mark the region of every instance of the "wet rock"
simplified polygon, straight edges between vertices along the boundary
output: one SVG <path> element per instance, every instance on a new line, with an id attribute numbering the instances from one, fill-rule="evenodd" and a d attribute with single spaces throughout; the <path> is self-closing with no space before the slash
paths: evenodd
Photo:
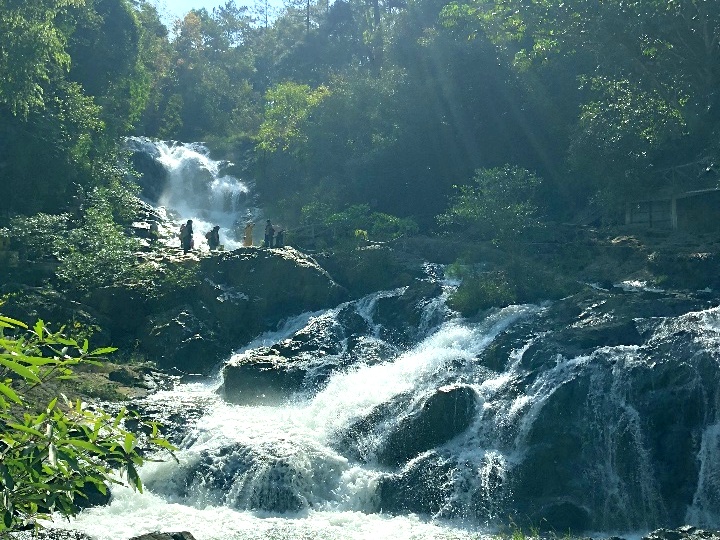
<path id="1" fill-rule="evenodd" d="M 399 466 L 414 457 L 428 450 L 444 444 L 466 430 L 472 423 L 475 417 L 477 396 L 471 386 L 458 385 L 439 389 L 395 425 L 387 436 L 383 447 L 379 450 L 377 458 L 380 463 L 389 466 Z"/>
<path id="2" fill-rule="evenodd" d="M 337 305 L 345 299 L 347 294 L 314 259 L 289 247 L 274 249 L 241 248 L 234 251 L 203 258 L 200 264 L 200 271 L 213 282 L 225 284 L 246 295 L 252 300 L 255 317 L 265 322 L 300 313 Z"/>
<path id="3" fill-rule="evenodd" d="M 530 519 L 529 523 L 539 523 L 539 529 L 542 531 L 554 532 L 559 531 L 583 531 L 588 530 L 591 522 L 590 513 L 587 508 L 578 505 L 571 501 L 565 500 L 562 500 L 548 505 L 541 509 Z"/>
<path id="4" fill-rule="evenodd" d="M 106 505 L 110 503 L 111 497 L 110 491 L 108 490 L 103 494 L 94 484 L 86 483 L 82 489 L 82 495 L 76 496 L 74 500 L 78 508 L 82 509 Z"/>
<path id="5" fill-rule="evenodd" d="M 209 279 L 205 279 L 194 292 L 198 300 L 206 309 L 211 318 L 216 321 L 215 325 L 224 339 L 236 342 L 247 340 L 260 333 L 265 329 L 265 317 L 257 311 L 256 302 L 244 292 L 236 287 L 214 283 Z"/>
<path id="6" fill-rule="evenodd" d="M 149 533 L 134 537 L 129 540 L 195 540 L 194 536 L 189 532 L 183 531 L 185 532 L 171 532 L 167 533 L 161 532 L 157 532 Z"/>
<path id="7" fill-rule="evenodd" d="M 452 461 L 441 459 L 436 453 L 431 453 L 413 462 L 400 472 L 381 478 L 377 489 L 380 511 L 395 514 L 417 513 L 429 515 L 437 515 L 445 505 L 452 492 L 452 476 L 456 465 Z"/>
<path id="8" fill-rule="evenodd" d="M 207 373 L 227 356 L 230 350 L 214 329 L 207 322 L 213 318 L 206 316 L 202 318 L 196 316 L 195 310 L 188 305 L 181 309 L 168 311 L 148 318 L 145 333 L 146 337 L 142 343 L 142 347 L 157 363 L 161 367 L 166 369 L 175 368 L 184 373 Z"/>
<path id="9" fill-rule="evenodd" d="M 177 393 L 168 392 L 161 398 L 156 395 L 149 399 L 139 399 L 127 405 L 128 409 L 135 411 L 139 414 L 139 418 L 133 415 L 126 418 L 125 425 L 128 429 L 134 432 L 143 433 L 149 437 L 152 437 L 152 427 L 146 422 L 154 422 L 159 426 L 163 437 L 176 446 L 180 447 L 188 441 L 189 434 L 200 419 L 216 404 L 216 400 L 209 396 L 201 400 L 196 396 L 189 396 L 181 392 Z M 139 443 L 144 443 L 146 439 L 140 438 Z M 178 381 L 179 377 L 175 377 L 174 384 Z M 166 389 L 172 389 L 172 384 Z M 151 451 L 158 449 L 147 448 Z M 138 419 L 142 417 L 143 423 Z"/>
<path id="10" fill-rule="evenodd" d="M 345 351 L 344 339 L 355 334 L 362 334 L 368 330 L 368 324 L 355 313 L 351 306 L 342 307 L 337 316 L 321 316 L 310 321 L 308 325 L 296 332 L 292 337 L 275 344 L 271 348 L 272 353 L 290 360 L 299 360 L 305 358 L 309 355 L 314 357 L 340 354 Z"/>
<path id="11" fill-rule="evenodd" d="M 311 463 L 305 459 L 296 458 L 313 451 L 308 448 L 299 448 L 288 442 L 276 441 L 271 444 L 249 447 L 239 443 L 203 451 L 198 462 L 188 466 L 176 479 L 181 485 L 171 488 L 176 490 L 180 487 L 180 496 L 202 497 L 206 501 L 242 510 L 261 510 L 271 512 L 295 512 L 311 507 L 318 493 L 330 489 L 331 485 L 335 485 L 339 462 L 333 461 L 326 466 L 323 462 Z M 166 484 L 155 486 L 156 491 L 168 488 Z M 326 474 L 333 480 L 325 485 Z"/>
<path id="12" fill-rule="evenodd" d="M 384 245 L 372 245 L 357 248 L 351 251 L 340 251 L 332 255 L 318 256 L 321 265 L 330 272 L 336 280 L 350 292 L 351 296 L 357 298 L 381 290 L 388 290 L 403 286 L 417 278 L 424 277 L 422 266 L 425 261 L 413 255 L 396 250 Z"/>
<path id="13" fill-rule="evenodd" d="M 421 280 L 414 280 L 400 295 L 380 297 L 377 302 L 374 317 L 374 323 L 381 325 L 380 337 L 393 343 L 404 346 L 411 345 L 416 338 L 421 327 L 422 318 L 425 313 L 425 307 L 442 293 L 442 288 L 438 283 Z"/>
<path id="14" fill-rule="evenodd" d="M 702 439 L 707 437 L 705 419 L 714 415 L 718 373 L 716 352 L 702 345 L 717 316 L 710 312 L 689 312 L 678 317 L 656 318 L 655 313 L 674 310 L 688 301 L 659 303 L 644 296 L 622 295 L 625 306 L 603 298 L 574 320 L 556 320 L 550 312 L 539 326 L 552 329 L 526 349 L 520 361 L 525 378 L 518 390 L 530 396 L 540 388 L 554 388 L 544 398 L 518 444 L 523 450 L 523 458 L 512 473 L 517 514 L 529 516 L 531 521 L 574 530 L 636 530 L 663 523 L 677 525 L 683 520 L 689 507 L 696 503 Z M 599 325 L 608 338 L 596 343 L 598 325 L 585 324 L 599 317 L 611 323 Z M 627 326 L 621 322 L 629 319 L 636 329 L 629 344 Z M 628 313 L 654 315 L 648 319 L 631 319 Z"/>
<path id="15" fill-rule="evenodd" d="M 276 403 L 287 399 L 292 393 L 302 389 L 306 371 L 303 367 L 280 356 L 270 355 L 264 356 L 241 357 L 228 362 L 223 369 L 223 383 L 219 391 L 225 400 L 232 403 L 244 405 L 266 403 Z"/>
<path id="16" fill-rule="evenodd" d="M 137 181 L 142 190 L 142 195 L 146 198 L 152 201 L 158 201 L 166 187 L 168 177 L 168 173 L 165 167 L 158 159 L 160 156 L 159 152 L 155 146 L 140 139 L 131 138 L 127 140 L 127 146 L 131 153 L 130 158 L 133 168 L 139 175 Z"/>
<path id="17" fill-rule="evenodd" d="M 664 528 L 658 529 L 642 537 L 642 540 L 691 540 L 720 539 L 720 531 L 714 530 L 705 530 L 690 525 L 686 525 L 675 529 L 668 529 Z"/>
<path id="18" fill-rule="evenodd" d="M 346 429 L 336 435 L 337 439 L 333 444 L 342 454 L 358 461 L 366 463 L 375 460 L 378 448 L 382 443 L 382 437 L 378 436 L 378 432 L 383 433 L 387 430 L 387 425 L 391 425 L 394 419 L 410 406 L 412 396 L 407 393 L 396 396 L 392 399 L 375 407 L 370 413 L 355 421 Z"/>
<path id="19" fill-rule="evenodd" d="M 228 362 L 223 369 L 223 383 L 220 393 L 233 403 L 248 403 L 268 400 L 273 401 L 283 396 L 303 389 L 310 390 L 320 388 L 332 373 L 347 366 L 352 362 L 374 363 L 391 354 L 388 347 L 368 337 L 374 331 L 368 321 L 358 313 L 356 303 L 347 303 L 339 308 L 311 319 L 308 324 L 290 337 L 270 346 L 257 349 Z"/>

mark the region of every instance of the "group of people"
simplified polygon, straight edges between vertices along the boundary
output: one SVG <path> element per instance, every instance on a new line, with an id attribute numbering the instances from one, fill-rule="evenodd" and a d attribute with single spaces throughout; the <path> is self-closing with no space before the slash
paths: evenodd
<path id="1" fill-rule="evenodd" d="M 284 247 L 284 229 L 280 229 L 276 231 L 272 224 L 270 218 L 266 222 L 265 230 L 264 243 L 264 247 L 268 248 L 277 247 Z"/>
<path id="2" fill-rule="evenodd" d="M 194 241 L 193 220 L 189 219 L 187 222 L 181 225 L 179 235 L 180 243 L 184 253 L 187 253 L 194 248 Z M 221 228 L 217 225 L 205 234 L 208 245 L 211 250 L 217 250 L 220 246 L 219 229 Z"/>
<path id="3" fill-rule="evenodd" d="M 269 218 L 266 222 L 264 233 L 264 240 L 263 247 L 284 247 L 284 229 L 280 229 L 276 231 L 275 227 L 272 224 Z M 252 222 L 248 222 L 245 226 L 244 230 L 243 243 L 243 247 L 251 247 L 253 244 L 253 229 L 255 224 Z"/>
<path id="4" fill-rule="evenodd" d="M 284 229 L 276 230 L 272 224 L 270 218 L 266 222 L 265 230 L 264 247 L 284 247 Z M 189 219 L 187 222 L 181 225 L 179 236 L 181 247 L 184 253 L 187 253 L 194 248 L 193 227 L 193 220 Z M 215 250 L 220 247 L 219 226 L 215 225 L 212 230 L 208 231 L 205 235 L 210 250 Z M 244 228 L 243 246 L 248 247 L 253 246 L 253 229 L 255 224 L 249 221 Z"/>

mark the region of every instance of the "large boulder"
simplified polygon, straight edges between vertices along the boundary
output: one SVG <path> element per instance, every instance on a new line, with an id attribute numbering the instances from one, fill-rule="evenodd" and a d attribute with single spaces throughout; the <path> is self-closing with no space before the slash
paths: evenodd
<path id="1" fill-rule="evenodd" d="M 114 337 L 133 335 L 143 326 L 146 317 L 150 312 L 150 304 L 144 291 L 133 284 L 124 285 L 118 284 L 96 289 L 90 292 L 86 301 L 94 310 L 106 320 L 110 331 Z"/>
<path id="2" fill-rule="evenodd" d="M 361 246 L 351 251 L 339 251 L 331 255 L 322 255 L 318 260 L 334 277 L 338 282 L 349 290 L 353 297 L 360 297 L 376 291 L 392 289 L 403 286 L 414 279 L 424 277 L 423 266 L 424 261 L 413 255 L 395 250 L 387 246 L 381 245 Z"/>
<path id="3" fill-rule="evenodd" d="M 200 307 L 200 316 L 197 315 L 197 308 L 188 305 L 176 308 L 148 317 L 145 329 L 145 337 L 141 343 L 142 350 L 155 360 L 159 366 L 166 369 L 175 368 L 186 374 L 201 373 L 208 373 L 230 354 L 230 348 L 211 324 L 212 318 Z"/>
<path id="4" fill-rule="evenodd" d="M 226 401 L 245 405 L 250 404 L 278 402 L 288 398 L 292 393 L 301 389 L 306 372 L 302 367 L 284 357 L 273 355 L 257 355 L 237 358 L 226 364 L 223 370 L 223 383 L 219 391 Z"/>
<path id="5" fill-rule="evenodd" d="M 345 462 L 335 455 L 318 454 L 318 449 L 304 443 L 296 443 L 289 439 L 245 444 L 236 442 L 203 450 L 196 460 L 183 463 L 174 475 L 175 481 L 171 483 L 159 479 L 157 484 L 150 481 L 148 485 L 156 494 L 166 492 L 174 498 L 180 497 L 201 498 L 207 503 L 244 510 L 260 510 L 268 512 L 296 512 L 310 508 L 332 496 L 332 490 L 336 487 Z M 307 459 L 310 454 L 315 459 Z"/>
<path id="6" fill-rule="evenodd" d="M 409 464 L 402 470 L 396 473 L 386 475 L 379 480 L 377 489 L 380 511 L 395 514 L 417 513 L 429 515 L 438 515 L 443 509 L 453 492 L 452 481 L 456 463 L 443 458 L 435 452 L 429 452 Z"/>
<path id="7" fill-rule="evenodd" d="M 477 397 L 472 387 L 465 385 L 456 385 L 438 389 L 396 424 L 387 435 L 383 446 L 378 450 L 377 459 L 379 463 L 389 466 L 398 466 L 426 451 L 444 444 L 465 431 L 472 423 L 475 418 Z"/>
<path id="8" fill-rule="evenodd" d="M 100 314 L 108 318 L 114 341 L 138 339 L 141 349 L 162 368 L 176 368 L 185 373 L 207 373 L 220 362 L 228 357 L 231 351 L 291 315 L 337 305 L 347 295 L 315 261 L 291 248 L 273 249 L 244 248 L 233 252 L 194 255 L 175 260 L 170 257 L 155 264 L 183 265 L 201 277 L 199 285 L 182 290 L 182 295 L 171 292 L 158 297 L 152 297 L 138 285 L 128 284 L 102 288 L 91 293 L 88 302 Z"/>
<path id="9" fill-rule="evenodd" d="M 442 288 L 438 282 L 433 281 L 414 279 L 399 295 L 388 295 L 378 298 L 375 311 L 374 322 L 380 325 L 380 337 L 390 342 L 403 346 L 408 346 L 416 342 L 422 335 L 426 331 L 440 323 L 443 317 L 447 315 L 447 310 L 443 304 L 441 309 L 435 311 L 426 309 L 430 303 L 435 302 L 442 292 Z M 430 315 L 429 319 L 424 319 Z"/>
<path id="10" fill-rule="evenodd" d="M 509 452 L 517 456 L 507 477 L 514 496 L 513 509 L 525 525 L 537 524 L 557 530 L 646 530 L 663 522 L 677 527 L 691 507 L 712 504 L 715 496 L 698 492 L 698 478 L 701 473 L 702 445 L 707 443 L 707 419 L 717 415 L 717 382 L 720 376 L 717 353 L 706 345 L 716 335 L 716 310 L 691 312 L 704 307 L 704 300 L 670 295 L 595 291 L 557 302 L 531 323 L 507 329 L 479 358 L 482 365 L 513 374 L 503 392 L 493 398 L 494 403 L 528 404 L 521 430 L 508 430 Z"/>
<path id="11" fill-rule="evenodd" d="M 347 297 L 347 291 L 336 283 L 330 276 L 313 258 L 290 247 L 272 249 L 242 248 L 229 252 L 203 258 L 200 263 L 200 272 L 214 283 L 231 287 L 235 292 L 244 294 L 252 301 L 254 314 L 265 323 L 290 315 L 337 305 Z"/>

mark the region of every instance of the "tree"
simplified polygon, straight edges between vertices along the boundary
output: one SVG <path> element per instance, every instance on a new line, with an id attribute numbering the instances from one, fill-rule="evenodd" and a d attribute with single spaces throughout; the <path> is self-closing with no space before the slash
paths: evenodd
<path id="1" fill-rule="evenodd" d="M 101 105 L 100 117 L 105 125 L 105 131 L 112 139 L 125 134 L 132 128 L 130 120 L 137 116 L 137 111 L 144 108 L 146 95 L 133 90 L 141 77 L 138 60 L 141 29 L 135 11 L 126 0 L 86 0 L 84 7 L 70 10 L 64 18 L 64 24 L 71 29 L 68 33 L 67 51 L 71 58 L 69 79 L 80 84 L 85 94 L 94 97 L 96 103 Z"/>
<path id="2" fill-rule="evenodd" d="M 517 240 L 525 233 L 539 226 L 538 210 L 533 201 L 535 193 L 541 182 L 540 178 L 529 171 L 518 167 L 506 165 L 498 168 L 477 170 L 472 185 L 456 186 L 457 193 L 452 197 L 449 209 L 437 218 L 442 228 L 455 234 L 462 232 L 464 237 L 485 239 L 507 244 Z"/>
<path id="3" fill-rule="evenodd" d="M 272 152 L 279 150 L 287 151 L 293 147 L 297 149 L 301 146 L 305 139 L 302 128 L 304 122 L 315 108 L 329 95 L 329 88 L 322 86 L 313 90 L 309 86 L 287 81 L 277 85 L 266 93 L 266 108 L 265 117 L 258 134 L 258 148 L 263 151 Z"/>
<path id="4" fill-rule="evenodd" d="M 554 0 L 540 2 L 521 0 L 452 2 L 444 11 L 446 22 L 457 28 L 466 28 L 466 35 L 488 35 L 497 47 L 498 55 L 528 77 L 550 72 L 563 74 L 563 79 L 593 81 L 574 94 L 581 99 L 580 107 L 573 110 L 580 125 L 572 132 L 573 160 L 571 173 L 581 181 L 591 178 L 590 184 L 581 186 L 586 198 L 594 195 L 599 161 L 602 168 L 614 161 L 616 168 L 603 172 L 613 175 L 608 185 L 617 187 L 622 181 L 636 183 L 635 191 L 646 189 L 654 170 L 706 158 L 716 159 L 717 150 L 712 142 L 720 130 L 720 17 L 716 3 L 708 0 L 690 1 L 649 0 L 640 2 L 581 0 L 574 2 Z M 604 151 L 601 159 L 583 159 L 577 150 L 581 148 L 591 150 L 597 146 Z M 603 197 L 613 199 L 618 193 L 602 193 Z"/>
<path id="5" fill-rule="evenodd" d="M 593 193 L 600 192 L 607 205 L 616 206 L 629 198 L 637 197 L 658 186 L 649 183 L 652 176 L 645 174 L 653 168 L 653 164 L 665 159 L 661 154 L 668 144 L 681 139 L 687 128 L 681 112 L 670 104 L 656 91 L 644 91 L 627 80 L 613 80 L 599 77 L 587 82 L 594 98 L 582 106 L 579 121 L 569 148 L 570 165 L 574 171 L 581 172 L 585 179 L 582 185 Z"/>
<path id="6" fill-rule="evenodd" d="M 78 512 L 78 502 L 92 486 L 104 495 L 111 483 L 119 483 L 113 474 L 120 470 L 128 485 L 142 491 L 142 484 L 137 469 L 146 459 L 139 449 L 137 436 L 121 426 L 128 413 L 123 409 L 116 416 L 87 407 L 78 400 L 74 405 L 61 396 L 40 409 L 35 402 L 37 389 L 73 375 L 72 368 L 80 364 L 96 363 L 115 348 L 90 349 L 86 339 L 81 343 L 64 335 L 62 331 L 52 332 L 39 320 L 31 329 L 23 322 L 0 316 L 0 533 L 27 527 L 57 511 L 66 517 Z M 172 446 L 158 435 L 156 424 L 151 426 L 150 444 L 172 450 Z"/>
<path id="7" fill-rule="evenodd" d="M 70 64 L 70 57 L 65 49 L 67 37 L 58 24 L 58 19 L 68 8 L 81 5 L 83 0 L 40 0 L 29 2 L 22 0 L 0 0 L 0 81 L 0 106 L 6 106 L 15 115 L 26 116 L 31 110 L 42 109 L 45 103 L 44 86 L 59 71 L 66 71 Z"/>

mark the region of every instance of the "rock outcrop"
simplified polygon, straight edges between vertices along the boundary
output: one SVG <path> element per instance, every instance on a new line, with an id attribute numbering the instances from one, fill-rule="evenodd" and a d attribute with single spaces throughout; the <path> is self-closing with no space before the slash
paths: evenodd
<path id="1" fill-rule="evenodd" d="M 431 283 L 416 280 L 411 286 L 371 295 L 361 300 L 345 303 L 325 315 L 311 319 L 306 326 L 280 342 L 253 350 L 230 360 L 223 368 L 223 384 L 220 391 L 224 398 L 232 403 L 245 404 L 274 401 L 303 389 L 320 387 L 332 373 L 359 361 L 371 364 L 394 357 L 400 349 L 407 347 L 419 335 L 418 327 L 422 328 L 421 314 L 425 306 L 441 295 L 441 287 Z M 436 324 L 449 313 L 441 310 L 434 314 Z"/>
<path id="2" fill-rule="evenodd" d="M 411 411 L 391 428 L 377 454 L 378 463 L 396 468 L 424 452 L 443 445 L 469 428 L 475 418 L 477 397 L 472 387 L 463 384 L 440 388 Z"/>
<path id="3" fill-rule="evenodd" d="M 195 540 L 194 536 L 190 532 L 184 531 L 182 532 L 158 532 L 148 533 L 138 536 L 132 538 L 129 540 Z"/>
<path id="4" fill-rule="evenodd" d="M 219 295 L 215 298 L 219 303 L 249 299 L 253 303 L 254 318 L 266 323 L 270 320 L 274 321 L 290 315 L 336 305 L 347 298 L 347 294 L 314 259 L 290 247 L 272 249 L 243 248 L 202 258 L 199 269 L 202 276 L 225 291 L 225 296 Z M 251 315 L 249 324 L 253 324 Z"/>

